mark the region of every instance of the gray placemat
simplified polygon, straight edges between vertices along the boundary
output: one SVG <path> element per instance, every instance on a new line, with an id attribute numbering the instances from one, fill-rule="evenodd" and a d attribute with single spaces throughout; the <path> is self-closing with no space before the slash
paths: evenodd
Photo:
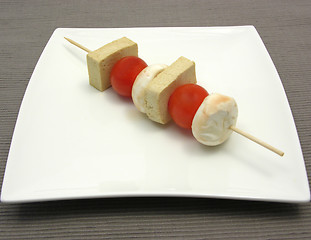
<path id="1" fill-rule="evenodd" d="M 311 32 L 311 4 L 310 0 L 300 1 L 240 1 L 172 1 L 124 1 L 0 1 L 0 163 L 1 185 L 13 130 L 21 101 L 32 72 L 45 45 L 55 28 L 60 27 L 131 27 L 154 26 L 219 26 L 254 25 L 261 36 L 275 64 L 283 83 L 295 120 L 303 151 L 310 183 L 311 163 L 311 139 L 310 128 L 311 110 L 309 106 L 311 102 L 310 92 Z M 126 238 L 159 239 L 311 239 L 311 204 L 288 204 L 209 199 L 172 198 L 124 198 L 120 199 L 99 199 L 20 204 L 0 204 L 0 239 L 35 239 L 44 238 L 67 239 L 122 239 Z"/>

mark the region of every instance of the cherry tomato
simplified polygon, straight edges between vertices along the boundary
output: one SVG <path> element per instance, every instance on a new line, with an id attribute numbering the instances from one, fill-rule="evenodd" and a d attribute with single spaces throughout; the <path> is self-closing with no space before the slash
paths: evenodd
<path id="1" fill-rule="evenodd" d="M 121 96 L 131 97 L 132 87 L 137 76 L 147 65 L 143 60 L 135 56 L 128 56 L 123 58 L 122 58 L 114 65 L 110 74 L 110 79 L 112 87 L 118 94 L 123 95 Z"/>
<path id="2" fill-rule="evenodd" d="M 170 114 L 172 118 L 176 124 L 183 128 L 190 129 L 192 124 L 192 121 L 197 110 L 203 101 L 208 95 L 208 92 L 202 87 L 198 85 L 194 84 L 185 84 L 175 89 L 175 90 L 172 94 L 169 99 L 168 108 Z"/>

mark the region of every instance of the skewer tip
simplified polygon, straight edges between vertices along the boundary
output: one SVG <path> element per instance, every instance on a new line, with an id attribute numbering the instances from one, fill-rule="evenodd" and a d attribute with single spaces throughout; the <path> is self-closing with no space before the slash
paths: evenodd
<path id="1" fill-rule="evenodd" d="M 284 152 L 280 150 L 261 140 L 255 137 L 250 134 L 243 131 L 233 126 L 231 126 L 230 129 L 239 134 L 260 145 L 277 154 L 282 157 L 283 155 L 284 157 Z"/>
<path id="2" fill-rule="evenodd" d="M 72 44 L 89 53 L 90 51 L 91 53 L 91 50 L 74 41 L 73 40 L 66 37 L 63 38 L 65 39 Z"/>

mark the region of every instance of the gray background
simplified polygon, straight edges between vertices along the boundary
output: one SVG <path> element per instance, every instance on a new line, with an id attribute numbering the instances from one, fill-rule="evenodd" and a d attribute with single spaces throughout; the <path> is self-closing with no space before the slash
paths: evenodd
<path id="1" fill-rule="evenodd" d="M 154 26 L 219 26 L 254 25 L 261 36 L 275 64 L 281 78 L 293 112 L 303 151 L 310 183 L 311 169 L 310 98 L 311 26 L 311 1 L 275 0 L 203 1 L 177 0 L 159 1 L 153 0 L 113 1 L 6 1 L 0 0 L 0 7 L 0 179 L 2 184 L 3 176 L 11 139 L 19 108 L 24 92 L 36 63 L 44 47 L 55 28 L 60 27 L 131 27 Z M 311 239 L 311 204 L 290 204 L 208 199 L 174 198 L 122 198 L 120 199 L 99 199 L 20 204 L 0 204 L 0 239 L 35 239 L 44 238 L 67 239 L 122 239 L 126 238 L 161 239 Z"/>

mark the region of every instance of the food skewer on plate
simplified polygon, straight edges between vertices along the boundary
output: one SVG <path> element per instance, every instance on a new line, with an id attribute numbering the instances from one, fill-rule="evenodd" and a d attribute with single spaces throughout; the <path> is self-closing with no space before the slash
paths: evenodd
<path id="1" fill-rule="evenodd" d="M 90 85 L 101 91 L 105 90 L 111 86 L 119 94 L 127 97 L 131 97 L 138 110 L 146 114 L 152 120 L 161 124 L 165 124 L 173 119 L 176 124 L 184 128 L 192 129 L 193 136 L 201 143 L 205 145 L 212 146 L 218 145 L 227 140 L 233 131 L 249 139 L 283 157 L 284 152 L 241 130 L 235 127 L 238 113 L 237 104 L 233 98 L 216 93 L 210 94 L 203 88 L 196 84 L 195 63 L 184 57 L 178 58 L 174 63 L 169 66 L 162 64 L 156 64 L 148 66 L 142 59 L 138 58 L 138 47 L 136 43 L 125 37 L 111 42 L 96 50 L 92 51 L 76 42 L 70 39 L 65 37 L 67 41 L 87 52 L 87 61 Z"/>

